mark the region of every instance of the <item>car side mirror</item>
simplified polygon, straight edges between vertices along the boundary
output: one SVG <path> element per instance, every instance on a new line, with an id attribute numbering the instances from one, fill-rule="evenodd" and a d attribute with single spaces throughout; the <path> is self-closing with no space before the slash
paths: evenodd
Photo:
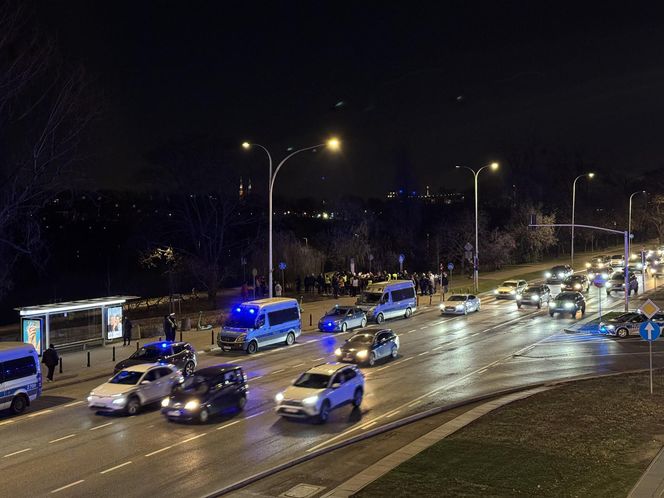
<path id="1" fill-rule="evenodd" d="M 340 387 L 341 387 L 342 384 L 338 382 L 334 382 L 336 383 L 333 383 L 331 387 L 333 388 L 331 389 L 336 389 Z"/>
<path id="2" fill-rule="evenodd" d="M 139 383 L 142 385 L 147 385 L 151 383 L 152 382 L 148 380 L 144 380 Z"/>

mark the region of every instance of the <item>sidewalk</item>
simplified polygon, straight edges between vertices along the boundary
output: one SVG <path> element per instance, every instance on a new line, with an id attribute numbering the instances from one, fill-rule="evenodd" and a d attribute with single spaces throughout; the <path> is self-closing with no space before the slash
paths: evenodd
<path id="1" fill-rule="evenodd" d="M 660 498 L 664 496 L 664 447 L 656 456 L 629 494 L 627 498 Z"/>

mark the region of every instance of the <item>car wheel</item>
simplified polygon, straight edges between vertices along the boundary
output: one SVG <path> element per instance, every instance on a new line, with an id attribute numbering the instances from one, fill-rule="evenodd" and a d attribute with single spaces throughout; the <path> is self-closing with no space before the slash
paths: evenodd
<path id="1" fill-rule="evenodd" d="M 198 419 L 199 423 L 203 424 L 207 422 L 209 418 L 209 412 L 207 408 L 203 407 L 200 411 L 198 417 Z"/>
<path id="2" fill-rule="evenodd" d="M 380 324 L 384 321 L 384 317 L 382 313 L 379 313 L 376 317 L 376 323 L 378 324 Z"/>
<path id="3" fill-rule="evenodd" d="M 247 400 L 245 395 L 243 395 L 238 399 L 237 403 L 237 407 L 239 411 L 242 411 L 246 405 Z"/>
<path id="4" fill-rule="evenodd" d="M 21 413 L 26 409 L 27 405 L 27 398 L 23 395 L 17 395 L 12 401 L 10 408 L 12 413 L 17 415 Z"/>
<path id="5" fill-rule="evenodd" d="M 285 343 L 288 346 L 292 345 L 295 341 L 295 335 L 293 332 L 289 332 L 287 335 Z"/>
<path id="6" fill-rule="evenodd" d="M 365 328 L 367 325 L 367 319 L 368 318 L 364 317 L 361 322 L 361 328 Z"/>
<path id="7" fill-rule="evenodd" d="M 550 317 L 553 317 L 554 316 L 554 312 L 549 312 Z"/>
<path id="8" fill-rule="evenodd" d="M 616 333 L 619 338 L 623 339 L 628 337 L 629 336 L 629 332 L 628 329 L 624 328 L 619 328 Z"/>
<path id="9" fill-rule="evenodd" d="M 481 302 L 478 302 L 478 304 L 476 310 L 476 311 L 480 311 L 481 306 Z"/>
<path id="10" fill-rule="evenodd" d="M 326 423 L 329 418 L 330 407 L 330 403 L 329 400 L 324 400 L 321 406 L 321 408 L 318 417 L 318 423 L 322 424 Z"/>
<path id="11" fill-rule="evenodd" d="M 346 332 L 347 328 L 347 325 L 345 321 L 343 324 L 342 322 L 341 328 L 341 332 Z"/>
<path id="12" fill-rule="evenodd" d="M 585 306 L 584 307 L 583 306 L 581 310 L 582 316 L 582 318 L 585 314 L 586 310 Z"/>
<path id="13" fill-rule="evenodd" d="M 519 303 L 517 303 L 517 308 L 520 309 L 521 309 L 522 305 Z"/>
<path id="14" fill-rule="evenodd" d="M 391 358 L 395 359 L 396 358 L 398 354 L 398 350 L 396 346 L 393 346 L 391 350 Z"/>
<path id="15" fill-rule="evenodd" d="M 537 309 L 541 309 L 542 305 L 542 301 L 540 300 L 537 305 Z"/>
<path id="16" fill-rule="evenodd" d="M 405 312 L 404 318 L 405 317 L 407 319 L 411 317 L 412 315 L 412 310 L 411 308 L 407 308 Z"/>
<path id="17" fill-rule="evenodd" d="M 634 289 L 634 293 L 635 295 L 638 294 L 638 286 Z"/>
<path id="18" fill-rule="evenodd" d="M 373 351 L 370 355 L 368 362 L 369 366 L 374 366 L 376 359 L 375 353 Z"/>
<path id="19" fill-rule="evenodd" d="M 610 296 L 611 294 L 608 290 L 606 293 L 607 296 Z"/>
<path id="20" fill-rule="evenodd" d="M 193 374 L 194 370 L 195 367 L 193 362 L 189 361 L 185 364 L 183 371 L 185 376 L 189 376 Z"/>
<path id="21" fill-rule="evenodd" d="M 257 352 L 258 348 L 257 342 L 254 340 L 252 340 L 248 345 L 246 351 L 249 354 L 253 354 Z"/>
<path id="22" fill-rule="evenodd" d="M 463 314 L 466 315 L 468 314 L 468 310 L 466 305 L 464 305 L 464 307 Z"/>
<path id="23" fill-rule="evenodd" d="M 140 408 L 140 403 L 139 399 L 134 396 L 132 396 L 128 401 L 126 406 L 125 409 L 127 415 L 132 416 L 137 414 Z"/>
<path id="24" fill-rule="evenodd" d="M 355 390 L 353 398 L 352 403 L 354 407 L 359 408 L 362 402 L 363 396 L 363 390 L 359 387 Z"/>

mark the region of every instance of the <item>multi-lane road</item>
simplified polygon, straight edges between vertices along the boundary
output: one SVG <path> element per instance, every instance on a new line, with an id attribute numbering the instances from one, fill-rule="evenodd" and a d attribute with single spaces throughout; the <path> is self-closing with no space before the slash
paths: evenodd
<path id="1" fill-rule="evenodd" d="M 518 311 L 514 302 L 485 297 L 480 312 L 460 317 L 443 317 L 435 310 L 421 312 L 407 320 L 395 320 L 384 324 L 400 333 L 401 347 L 398 359 L 363 369 L 367 377 L 365 399 L 360 410 L 345 407 L 333 412 L 328 424 L 321 426 L 305 422 L 282 420 L 274 414 L 274 395 L 289 384 L 299 373 L 316 364 L 334 360 L 334 350 L 350 334 L 310 333 L 302 335 L 294 346 L 268 350 L 249 357 L 242 353 L 210 353 L 199 356 L 201 367 L 225 361 L 243 365 L 249 377 L 249 400 L 245 410 L 201 425 L 172 424 L 164 420 L 156 406 L 133 417 L 96 415 L 86 407 L 85 397 L 99 380 L 51 390 L 24 415 L 0 420 L 0 488 L 5 496 L 141 496 L 163 494 L 171 496 L 200 496 L 291 459 L 430 407 L 529 383 L 567 378 L 579 375 L 644 368 L 648 365 L 647 346 L 637 339 L 618 340 L 591 334 L 567 334 L 563 329 L 574 322 L 571 318 L 549 317 L 546 309 L 524 308 Z M 603 297 L 603 309 L 621 309 L 623 296 Z M 597 291 L 591 287 L 586 315 L 597 313 Z M 664 351 L 655 344 L 657 358 Z"/>

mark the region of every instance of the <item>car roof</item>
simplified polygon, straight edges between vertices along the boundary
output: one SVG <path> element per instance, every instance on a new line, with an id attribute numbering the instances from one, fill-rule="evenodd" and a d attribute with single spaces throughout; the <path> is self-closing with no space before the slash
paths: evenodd
<path id="1" fill-rule="evenodd" d="M 186 345 L 190 343 L 186 342 L 178 342 L 158 341 L 154 341 L 156 342 L 147 343 L 142 347 L 165 347 L 169 345 L 171 346 L 180 345 Z"/>
<path id="2" fill-rule="evenodd" d="M 556 297 L 556 299 L 563 298 L 576 297 L 581 294 L 580 293 L 576 291 L 563 291 L 565 292 L 560 292 Z"/>
<path id="3" fill-rule="evenodd" d="M 551 268 L 552 270 L 564 268 L 565 270 L 567 267 L 567 265 L 556 265 Z"/>
<path id="4" fill-rule="evenodd" d="M 333 362 L 322 364 L 313 367 L 306 371 L 308 373 L 314 373 L 318 374 L 331 375 L 344 368 L 351 366 L 351 365 L 343 363 Z"/>
<path id="5" fill-rule="evenodd" d="M 257 300 L 249 301 L 241 303 L 242 305 L 263 306 L 270 304 L 285 303 L 289 303 L 293 302 L 297 303 L 297 300 L 291 298 L 276 297 L 272 298 L 266 298 Z"/>
<path id="6" fill-rule="evenodd" d="M 128 371 L 145 372 L 152 368 L 157 367 L 170 367 L 170 364 L 160 363 L 141 363 L 126 367 L 121 370 Z"/>
<path id="7" fill-rule="evenodd" d="M 456 293 L 451 295 L 446 299 L 449 300 L 453 297 L 455 297 L 459 296 L 464 298 L 467 299 L 469 298 L 470 294 L 466 294 Z"/>
<path id="8" fill-rule="evenodd" d="M 503 281 L 503 284 L 511 283 L 515 283 L 515 284 L 519 282 L 519 280 L 513 279 L 509 279 L 511 280 L 507 280 Z"/>
<path id="9" fill-rule="evenodd" d="M 236 370 L 242 367 L 241 366 L 232 364 L 218 364 L 211 366 L 202 368 L 194 372 L 195 375 L 200 375 L 208 377 L 212 376 L 219 375 L 227 371 Z"/>
<path id="10" fill-rule="evenodd" d="M 22 350 L 30 352 L 35 352 L 34 346 L 28 343 L 21 342 L 7 341 L 8 342 L 2 341 L 0 344 L 0 351 L 7 350 L 11 350 L 15 349 L 18 350 Z"/>

